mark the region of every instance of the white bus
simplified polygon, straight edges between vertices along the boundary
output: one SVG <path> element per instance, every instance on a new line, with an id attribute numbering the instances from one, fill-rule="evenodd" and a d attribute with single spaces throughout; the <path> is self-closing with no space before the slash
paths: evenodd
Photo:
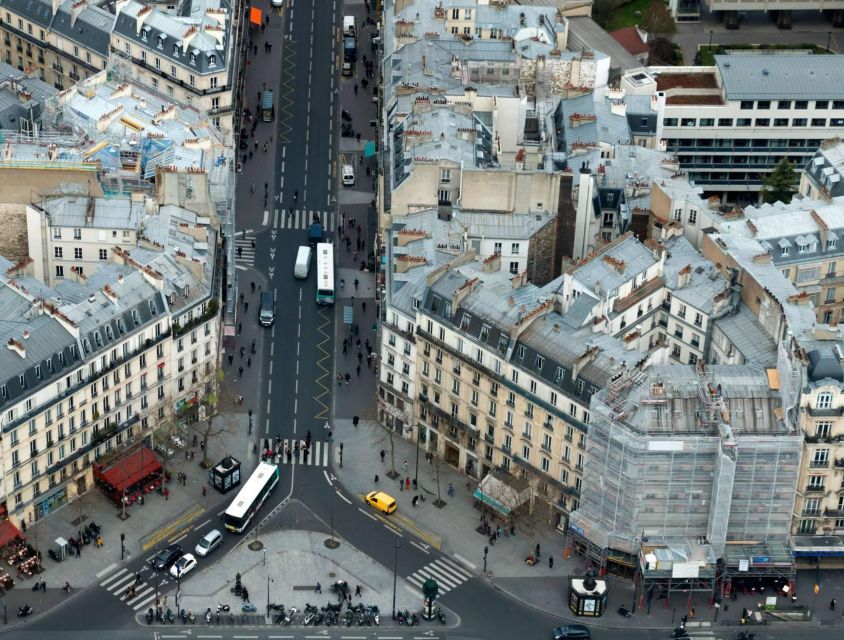
<path id="1" fill-rule="evenodd" d="M 279 471 L 278 466 L 264 462 L 261 462 L 240 491 L 224 514 L 224 525 L 227 530 L 237 533 L 243 532 L 251 520 L 278 483 L 279 477 Z"/>
<path id="2" fill-rule="evenodd" d="M 333 245 L 329 243 L 319 243 L 316 248 L 317 254 L 317 282 L 316 301 L 318 304 L 329 305 L 334 304 L 335 300 L 334 279 L 334 256 Z"/>

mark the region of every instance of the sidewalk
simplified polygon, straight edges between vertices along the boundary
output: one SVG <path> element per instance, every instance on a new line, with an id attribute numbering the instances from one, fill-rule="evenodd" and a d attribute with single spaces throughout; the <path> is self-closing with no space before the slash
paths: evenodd
<path id="1" fill-rule="evenodd" d="M 125 561 L 166 541 L 202 516 L 215 515 L 226 498 L 209 487 L 206 496 L 202 496 L 202 487 L 207 486 L 207 471 L 200 466 L 201 453 L 197 448 L 194 461 L 186 461 L 182 450 L 178 450 L 165 467 L 174 479 L 167 485 L 170 491 L 168 499 L 156 492 L 147 494 L 143 506 L 138 503 L 126 508 L 127 520 L 120 520 L 121 509 L 108 500 L 96 486 L 92 486 L 83 498 L 62 507 L 37 524 L 27 529 L 26 536 L 43 554 L 44 572 L 36 577 L 17 581 L 14 589 L 7 594 L 7 607 L 17 606 L 18 600 L 29 602 L 35 606 L 36 598 L 32 598 L 31 586 L 36 579 L 44 579 L 48 586 L 44 604 L 39 603 L 37 610 L 41 611 L 64 598 L 53 598 L 53 594 L 63 595 L 60 588 L 67 580 L 75 590 L 90 586 L 98 581 L 98 577 L 122 563 L 120 534 L 125 533 Z M 248 474 L 256 463 L 243 436 L 246 432 L 247 418 L 245 414 L 223 414 L 218 418 L 229 422 L 228 432 L 209 442 L 209 459 L 215 464 L 227 454 L 232 454 L 241 461 L 243 473 Z M 92 543 L 81 548 L 81 558 L 69 557 L 58 563 L 48 557 L 47 551 L 58 537 L 77 537 L 82 526 L 92 521 L 103 527 L 104 546 L 98 549 Z M 187 475 L 187 485 L 182 487 L 175 479 L 180 471 Z"/>
<path id="2" fill-rule="evenodd" d="M 427 463 L 422 450 L 419 460 L 419 491 L 399 490 L 400 479 L 392 480 L 386 476 L 391 469 L 391 440 L 388 431 L 372 420 L 362 420 L 356 430 L 349 419 L 335 419 L 335 442 L 344 444 L 344 467 L 335 466 L 334 471 L 340 483 L 351 493 L 361 495 L 377 487 L 386 491 L 397 500 L 399 507 L 393 516 L 398 524 L 447 555 L 456 556 L 473 567 L 477 574 L 524 604 L 562 618 L 584 622 L 572 614 L 567 605 L 569 575 L 584 574 L 584 560 L 575 553 L 567 560 L 563 560 L 564 536 L 550 526 L 537 534 L 538 539 L 529 538 L 517 528 L 515 537 L 502 537 L 493 545 L 476 530 L 480 524 L 480 511 L 474 508 L 472 495 L 477 483 L 443 462 L 439 461 L 439 492 L 437 484 L 437 463 Z M 641 608 L 637 601 L 635 615 L 629 619 L 618 616 L 616 611 L 621 605 L 631 609 L 633 602 L 632 582 L 608 576 L 609 594 L 607 612 L 602 618 L 589 622 L 591 626 L 663 629 L 674 627 L 688 610 L 689 602 L 686 593 L 675 594 L 666 607 L 666 600 L 655 600 Z M 738 625 L 742 608 L 756 609 L 761 596 L 740 594 L 736 600 L 725 600 L 715 623 L 715 612 L 705 594 L 695 594 L 690 601 L 697 614 L 688 626 Z M 821 572 L 821 595 L 817 598 L 816 620 L 809 625 L 844 625 L 844 616 L 829 611 L 828 604 L 831 598 L 844 603 L 844 571 Z M 395 468 L 402 478 L 410 477 L 412 482 L 416 474 L 416 449 L 412 443 L 393 433 Z M 816 575 L 814 571 L 801 571 L 796 581 L 797 603 L 813 607 L 812 594 Z M 541 563 L 531 568 L 523 560 L 532 553 L 537 542 L 541 545 Z M 425 495 L 425 501 L 413 508 L 412 497 L 418 494 Z M 438 493 L 447 504 L 441 509 L 433 505 Z M 487 571 L 483 571 L 483 548 L 488 546 Z M 452 481 L 456 488 L 454 497 L 447 496 L 447 487 Z M 382 465 L 379 454 L 382 449 L 387 453 Z M 548 556 L 554 557 L 553 569 L 548 566 Z M 379 483 L 375 484 L 374 475 L 379 474 Z"/>
<path id="3" fill-rule="evenodd" d="M 301 613 L 307 603 L 320 607 L 338 602 L 338 598 L 329 588 L 336 581 L 347 581 L 353 593 L 358 584 L 362 589 L 362 597 L 353 597 L 352 602 L 379 606 L 382 627 L 391 625 L 393 575 L 391 570 L 377 563 L 336 535 L 339 546 L 333 550 L 325 544 L 329 534 L 312 531 L 290 530 L 263 531 L 260 537 L 261 549 L 253 550 L 253 537 L 244 540 L 224 556 L 200 559 L 201 564 L 215 563 L 204 567 L 201 578 L 189 577 L 180 588 L 183 594 L 178 607 L 193 611 L 204 624 L 204 612 L 210 606 L 215 613 L 217 602 L 230 604 L 232 614 L 240 614 L 242 601 L 231 592 L 238 572 L 249 593 L 249 601 L 256 605 L 258 616 L 267 613 L 267 602 L 284 604 L 287 610 L 294 606 Z M 420 610 L 422 604 L 403 579 L 399 577 L 396 593 L 396 609 Z M 175 606 L 175 584 L 168 596 L 171 608 Z M 320 582 L 322 594 L 315 593 L 315 585 Z M 138 613 L 139 620 L 147 612 Z"/>

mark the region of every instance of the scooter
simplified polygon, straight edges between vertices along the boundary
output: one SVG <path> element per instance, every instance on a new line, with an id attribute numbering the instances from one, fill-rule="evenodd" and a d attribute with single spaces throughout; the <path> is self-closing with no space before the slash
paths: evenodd
<path id="1" fill-rule="evenodd" d="M 152 608 L 149 608 L 146 614 L 146 620 L 149 626 L 150 625 L 151 625 L 155 617 L 155 616 L 154 612 Z"/>
<path id="2" fill-rule="evenodd" d="M 632 614 L 626 607 L 622 606 L 620 607 L 619 607 L 617 611 L 619 615 L 623 616 L 628 618 L 632 616 Z"/>
<path id="3" fill-rule="evenodd" d="M 187 622 L 191 624 L 194 624 L 196 620 L 196 616 L 192 610 L 188 610 L 187 615 Z"/>
<path id="4" fill-rule="evenodd" d="M 418 626 L 419 624 L 419 618 L 417 614 L 413 613 L 410 618 L 409 626 Z"/>
<path id="5" fill-rule="evenodd" d="M 18 614 L 17 612 L 18 617 L 27 617 L 32 614 L 33 610 L 30 605 L 23 605 L 19 607 Z"/>
<path id="6" fill-rule="evenodd" d="M 400 610 L 398 610 L 396 618 L 399 625 L 403 625 L 405 622 L 405 618 L 403 612 Z"/>
<path id="7" fill-rule="evenodd" d="M 231 607 L 227 604 L 220 603 L 218 602 L 216 610 L 217 613 L 224 612 L 229 612 Z"/>
<path id="8" fill-rule="evenodd" d="M 341 114 L 342 120 L 351 122 L 350 121 L 352 120 L 352 116 L 350 112 L 346 110 L 342 110 Z"/>
<path id="9" fill-rule="evenodd" d="M 437 618 L 441 624 L 445 625 L 446 623 L 446 619 L 445 614 L 442 608 L 438 607 L 437 612 Z"/>
<path id="10" fill-rule="evenodd" d="M 175 617 L 173 611 L 168 607 L 166 611 L 165 617 L 168 623 L 173 624 L 174 624 L 175 620 Z"/>

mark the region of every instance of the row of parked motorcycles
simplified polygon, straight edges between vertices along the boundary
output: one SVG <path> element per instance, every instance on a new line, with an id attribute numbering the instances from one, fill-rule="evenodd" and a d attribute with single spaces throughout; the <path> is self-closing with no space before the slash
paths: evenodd
<path id="1" fill-rule="evenodd" d="M 684 625 L 674 629 L 672 633 L 672 640 L 692 640 L 692 638 Z M 740 631 L 736 636 L 735 640 L 755 640 L 755 635 L 753 632 L 745 631 Z"/>
<path id="2" fill-rule="evenodd" d="M 345 613 L 343 613 L 343 603 L 331 604 L 321 607 L 307 603 L 301 613 L 295 606 L 288 609 L 283 604 L 271 603 L 269 609 L 274 623 L 286 626 L 292 625 L 311 626 L 380 626 L 380 609 L 375 605 L 365 605 L 361 603 L 354 606 L 347 602 Z M 195 624 L 196 616 L 192 611 L 183 609 L 176 613 L 170 608 L 165 609 L 158 607 L 157 609 L 149 608 L 146 614 L 146 620 L 149 625 L 156 621 L 162 624 L 174 624 L 177 617 L 185 624 Z M 399 610 L 396 615 L 397 624 L 416 627 L 420 622 L 419 616 L 406 610 Z M 217 603 L 216 614 L 218 622 L 220 614 L 228 614 L 232 610 L 229 604 Z M 251 603 L 244 603 L 241 610 L 245 613 L 254 613 L 257 607 Z M 437 608 L 436 616 L 441 624 L 447 623 L 443 608 Z M 211 607 L 207 607 L 205 614 L 206 624 L 211 624 L 214 617 Z"/>

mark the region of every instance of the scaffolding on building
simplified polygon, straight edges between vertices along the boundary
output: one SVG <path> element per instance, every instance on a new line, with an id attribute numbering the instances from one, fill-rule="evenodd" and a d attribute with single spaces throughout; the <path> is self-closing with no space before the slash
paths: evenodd
<path id="1" fill-rule="evenodd" d="M 641 539 L 664 540 L 667 546 L 682 546 L 693 540 L 704 541 L 716 559 L 724 557 L 726 545 L 739 541 L 775 545 L 788 538 L 802 443 L 787 403 L 797 397 L 793 390 L 799 374 L 783 349 L 777 370 L 765 371 L 741 365 L 654 366 L 646 372 L 626 372 L 593 398 L 587 453 L 590 462 L 584 474 L 581 507 L 571 515 L 567 543 L 602 573 L 629 574 L 629 564 L 639 565 Z M 656 573 L 651 586 L 669 591 L 689 583 Z M 714 568 L 689 588 L 696 589 L 712 587 Z"/>

